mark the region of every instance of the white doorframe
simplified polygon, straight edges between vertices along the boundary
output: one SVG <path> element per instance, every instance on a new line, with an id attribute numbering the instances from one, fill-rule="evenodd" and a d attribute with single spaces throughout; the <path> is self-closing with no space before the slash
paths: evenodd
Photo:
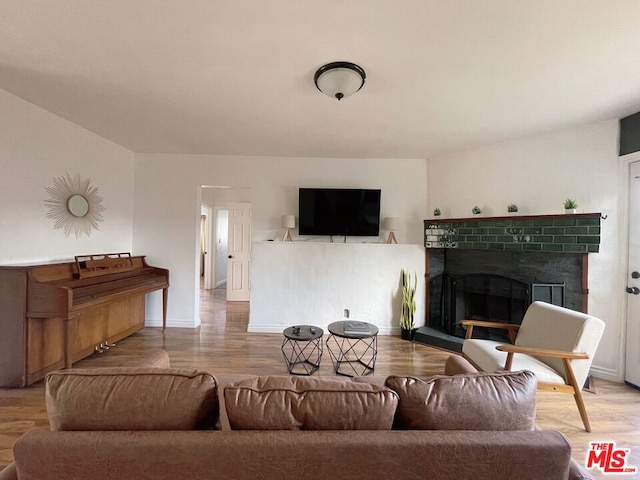
<path id="1" fill-rule="evenodd" d="M 630 223 L 629 219 L 630 183 L 630 177 L 629 170 L 632 163 L 640 161 L 640 152 L 636 152 L 619 157 L 618 191 L 620 192 L 618 208 L 619 207 L 621 213 L 619 218 L 620 222 L 620 249 L 624 263 L 620 277 L 619 290 L 624 299 L 622 303 L 622 314 L 619 339 L 619 352 L 618 365 L 621 366 L 619 374 L 619 381 L 624 381 L 626 374 L 626 360 L 627 338 L 628 312 L 626 294 L 625 290 L 629 276 L 628 266 L 629 264 L 629 247 Z"/>
<path id="2" fill-rule="evenodd" d="M 203 204 L 201 208 L 206 216 L 205 227 L 205 252 L 206 252 L 204 260 L 204 289 L 208 290 L 212 288 L 213 280 L 213 262 L 215 261 L 213 237 L 214 237 L 213 220 L 214 213 L 211 207 Z"/>

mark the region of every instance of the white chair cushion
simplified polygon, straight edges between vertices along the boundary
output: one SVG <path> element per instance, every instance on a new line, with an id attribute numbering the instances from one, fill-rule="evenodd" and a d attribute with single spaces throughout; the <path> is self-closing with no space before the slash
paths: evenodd
<path id="1" fill-rule="evenodd" d="M 489 372 L 503 370 L 506 362 L 507 354 L 496 349 L 496 347 L 505 343 L 478 339 L 466 339 L 463 344 L 463 353 L 475 363 L 482 371 Z M 528 370 L 533 372 L 536 376 L 536 381 L 564 384 L 564 378 L 549 366 L 538 359 L 529 355 L 519 354 L 514 354 L 511 371 Z"/>
<path id="2" fill-rule="evenodd" d="M 583 384 L 587 377 L 592 360 L 604 330 L 604 322 L 592 316 L 565 308 L 538 301 L 531 304 L 528 308 L 517 335 L 515 345 L 519 346 L 576 352 L 583 352 L 589 355 L 589 360 L 573 360 L 571 364 L 577 381 L 579 385 Z M 541 361 L 564 376 L 564 366 L 561 358 L 536 357 Z"/>

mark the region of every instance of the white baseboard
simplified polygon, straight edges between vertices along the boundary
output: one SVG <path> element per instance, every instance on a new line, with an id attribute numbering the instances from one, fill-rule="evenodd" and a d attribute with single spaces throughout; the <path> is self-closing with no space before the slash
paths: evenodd
<path id="1" fill-rule="evenodd" d="M 604 368 L 592 365 L 590 369 L 590 374 L 597 378 L 603 379 L 618 383 L 622 383 L 624 380 L 622 375 L 618 371 L 611 369 Z"/>
<path id="2" fill-rule="evenodd" d="M 291 325 L 253 325 L 249 324 L 247 329 L 248 333 L 275 333 L 282 334 L 283 330 L 289 327 Z M 379 327 L 378 335 L 393 335 L 400 336 L 400 329 L 397 327 Z M 323 329 L 326 335 L 329 333 L 326 325 L 315 325 Z"/>
<path id="3" fill-rule="evenodd" d="M 200 325 L 195 325 L 194 320 L 187 320 L 173 319 L 167 321 L 167 329 L 172 327 L 177 328 L 196 328 Z M 145 319 L 145 327 L 162 327 L 162 319 Z"/>

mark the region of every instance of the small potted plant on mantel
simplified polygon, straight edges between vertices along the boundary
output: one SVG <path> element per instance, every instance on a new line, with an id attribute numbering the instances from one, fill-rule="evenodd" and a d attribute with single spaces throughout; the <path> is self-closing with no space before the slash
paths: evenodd
<path id="1" fill-rule="evenodd" d="M 401 332 L 401 338 L 405 340 L 412 340 L 416 329 L 414 322 L 414 318 L 416 307 L 416 301 L 415 297 L 417 285 L 417 275 L 414 271 L 413 280 L 413 286 L 411 283 L 411 274 L 402 269 L 401 273 L 402 295 L 402 307 L 400 324 Z"/>
<path id="2" fill-rule="evenodd" d="M 476 204 L 472 209 L 472 213 L 473 215 L 477 215 L 481 214 L 481 210 Z"/>
<path id="3" fill-rule="evenodd" d="M 566 199 L 564 202 L 565 213 L 568 214 L 575 214 L 577 209 L 578 205 L 576 201 L 572 199 Z"/>
<path id="4" fill-rule="evenodd" d="M 518 208 L 516 204 L 512 203 L 507 205 L 507 212 L 511 214 L 514 214 L 518 212 Z"/>

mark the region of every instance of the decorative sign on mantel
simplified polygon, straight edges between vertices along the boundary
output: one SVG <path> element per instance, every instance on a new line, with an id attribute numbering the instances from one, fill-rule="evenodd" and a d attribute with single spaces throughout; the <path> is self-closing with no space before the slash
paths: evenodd
<path id="1" fill-rule="evenodd" d="M 430 219 L 424 221 L 425 233 L 424 241 L 426 248 L 446 248 L 543 252 L 588 253 L 595 253 L 599 251 L 602 215 L 598 213 L 581 214 L 537 215 L 509 217 L 480 217 L 449 219 Z"/>

